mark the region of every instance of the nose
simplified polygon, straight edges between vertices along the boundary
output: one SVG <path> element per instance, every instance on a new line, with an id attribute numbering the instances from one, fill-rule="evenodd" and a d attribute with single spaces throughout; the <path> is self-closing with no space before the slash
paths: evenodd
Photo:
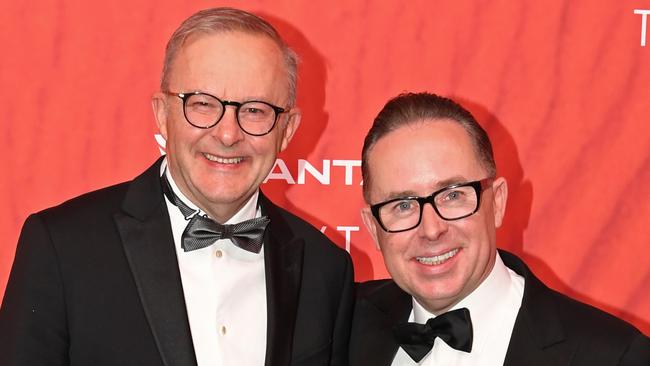
<path id="1" fill-rule="evenodd" d="M 213 137 L 218 140 L 225 146 L 231 146 L 242 140 L 244 137 L 244 133 L 239 126 L 237 121 L 236 110 L 233 106 L 227 106 L 221 119 L 211 130 L 210 132 Z"/>
<path id="2" fill-rule="evenodd" d="M 429 240 L 435 240 L 441 237 L 443 234 L 447 232 L 449 226 L 447 221 L 442 219 L 435 211 L 433 207 L 430 203 L 424 205 L 420 224 L 418 228 L 419 235 Z"/>

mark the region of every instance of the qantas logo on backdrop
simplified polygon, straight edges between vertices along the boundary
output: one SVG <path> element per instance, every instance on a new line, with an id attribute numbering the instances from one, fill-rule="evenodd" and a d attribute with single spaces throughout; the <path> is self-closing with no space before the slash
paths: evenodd
<path id="1" fill-rule="evenodd" d="M 285 162 L 281 159 L 276 159 L 274 166 L 264 182 L 271 180 L 284 180 L 288 184 L 296 184 L 300 185 L 305 184 L 308 174 L 316 181 L 324 185 L 330 185 L 332 182 L 332 169 L 340 169 L 344 174 L 343 185 L 362 184 L 360 170 L 361 164 L 361 160 L 335 160 L 323 159 L 320 167 L 313 165 L 305 159 L 297 159 L 297 173 L 295 178 L 291 173 Z"/>
<path id="2" fill-rule="evenodd" d="M 361 165 L 361 160 L 336 160 L 324 159 L 321 164 L 313 164 L 306 160 L 302 159 L 297 159 L 297 172 L 294 176 L 283 159 L 277 159 L 271 171 L 264 181 L 265 183 L 271 180 L 281 180 L 292 185 L 302 185 L 316 181 L 323 185 L 331 185 L 334 172 L 336 177 L 342 176 L 342 182 L 334 182 L 335 184 L 354 185 L 362 185 L 361 173 L 360 169 Z M 166 141 L 159 133 L 154 136 L 161 154 L 165 154 L 165 147 Z"/>
<path id="3" fill-rule="evenodd" d="M 640 44 L 642 48 L 646 46 L 647 24 L 648 16 L 650 13 L 650 9 L 634 9 L 634 14 L 641 15 L 641 40 Z"/>
<path id="4" fill-rule="evenodd" d="M 344 172 L 343 181 L 344 185 L 362 184 L 360 169 L 361 164 L 360 160 L 331 160 L 327 159 L 323 160 L 320 169 L 303 159 L 298 159 L 297 164 L 297 173 L 295 178 L 291 173 L 286 164 L 282 159 L 276 159 L 275 164 L 264 182 L 265 183 L 270 180 L 283 180 L 288 184 L 305 184 L 307 175 L 311 175 L 310 182 L 314 180 L 324 185 L 331 184 L 332 177 L 331 173 L 332 169 L 340 169 Z M 340 235 L 342 234 L 344 238 L 344 248 L 349 252 L 353 234 L 360 231 L 360 227 L 356 225 L 333 225 L 333 230 L 329 230 L 328 226 L 324 225 L 320 229 L 321 232 L 329 236 L 332 231 L 336 231 Z M 166 140 L 159 134 L 154 135 L 161 155 L 165 154 Z"/>

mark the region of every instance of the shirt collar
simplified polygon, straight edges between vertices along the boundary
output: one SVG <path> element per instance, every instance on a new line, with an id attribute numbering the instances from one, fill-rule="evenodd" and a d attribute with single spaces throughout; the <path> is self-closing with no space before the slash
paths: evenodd
<path id="1" fill-rule="evenodd" d="M 495 306 L 495 301 L 506 296 L 509 291 L 511 278 L 507 268 L 497 253 L 494 266 L 486 278 L 473 292 L 453 306 L 450 310 L 465 308 L 469 309 L 474 324 L 481 319 L 486 319 L 492 314 Z M 422 324 L 426 323 L 428 319 L 436 317 L 435 315 L 429 312 L 413 298 L 413 321 Z"/>

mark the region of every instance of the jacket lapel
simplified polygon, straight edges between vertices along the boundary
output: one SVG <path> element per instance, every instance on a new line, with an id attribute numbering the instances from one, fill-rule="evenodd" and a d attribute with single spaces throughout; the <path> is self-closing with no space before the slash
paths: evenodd
<path id="1" fill-rule="evenodd" d="M 142 304 L 164 364 L 168 366 L 194 366 L 196 362 L 176 255 L 169 216 L 163 198 L 159 177 L 161 158 L 145 172 L 134 180 L 130 186 L 123 204 L 123 213 L 118 213 L 114 217 Z"/>
<path id="2" fill-rule="evenodd" d="M 500 250 L 499 253 L 505 265 L 525 278 L 524 294 L 521 307 L 516 319 L 505 361 L 503 366 L 528 365 L 567 365 L 571 357 L 566 357 L 576 352 L 575 347 L 566 341 L 566 337 L 553 294 L 540 280 L 536 278 L 525 264 L 513 254 Z"/>
<path id="3" fill-rule="evenodd" d="M 379 287 L 373 289 L 365 296 L 359 297 L 355 316 L 353 334 L 357 334 L 355 342 L 359 342 L 359 346 L 351 345 L 351 365 L 367 365 L 390 366 L 398 350 L 399 346 L 393 335 L 393 329 L 395 325 L 407 321 L 412 309 L 412 302 L 411 297 L 397 286 L 393 280 L 382 281 Z M 354 351 L 356 350 L 364 350 L 363 354 Z"/>
<path id="4" fill-rule="evenodd" d="M 267 215 L 271 219 L 264 237 L 264 252 L 266 283 L 267 307 L 267 345 L 265 366 L 289 365 L 291 361 L 293 339 L 302 273 L 302 262 L 304 246 L 304 241 L 294 235 L 292 229 L 283 218 L 279 209 L 260 192 L 259 201 L 263 215 Z"/>

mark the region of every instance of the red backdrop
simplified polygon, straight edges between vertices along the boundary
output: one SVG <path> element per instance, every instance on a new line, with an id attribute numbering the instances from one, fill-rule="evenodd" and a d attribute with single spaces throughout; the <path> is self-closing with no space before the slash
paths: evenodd
<path id="1" fill-rule="evenodd" d="M 650 335 L 650 46 L 643 46 L 644 10 L 650 8 L 648 0 L 572 1 L 318 1 L 179 1 L 95 2 L 64 0 L 32 2 L 6 1 L 0 5 L 0 120 L 2 124 L 0 194 L 3 210 L 0 220 L 0 292 L 4 291 L 20 228 L 28 214 L 82 193 L 134 177 L 159 155 L 149 97 L 157 90 L 165 42 L 181 21 L 201 7 L 228 5 L 254 11 L 270 20 L 301 55 L 299 102 L 304 120 L 290 148 L 283 154 L 263 189 L 278 203 L 308 220 L 353 254 L 358 280 L 386 277 L 386 269 L 360 219 L 361 196 L 359 160 L 363 136 L 385 101 L 403 91 L 431 91 L 456 98 L 474 113 L 493 138 L 499 172 L 509 180 L 510 192 L 506 221 L 498 236 L 499 246 L 521 255 L 541 278 L 551 286 L 626 319 Z"/>

